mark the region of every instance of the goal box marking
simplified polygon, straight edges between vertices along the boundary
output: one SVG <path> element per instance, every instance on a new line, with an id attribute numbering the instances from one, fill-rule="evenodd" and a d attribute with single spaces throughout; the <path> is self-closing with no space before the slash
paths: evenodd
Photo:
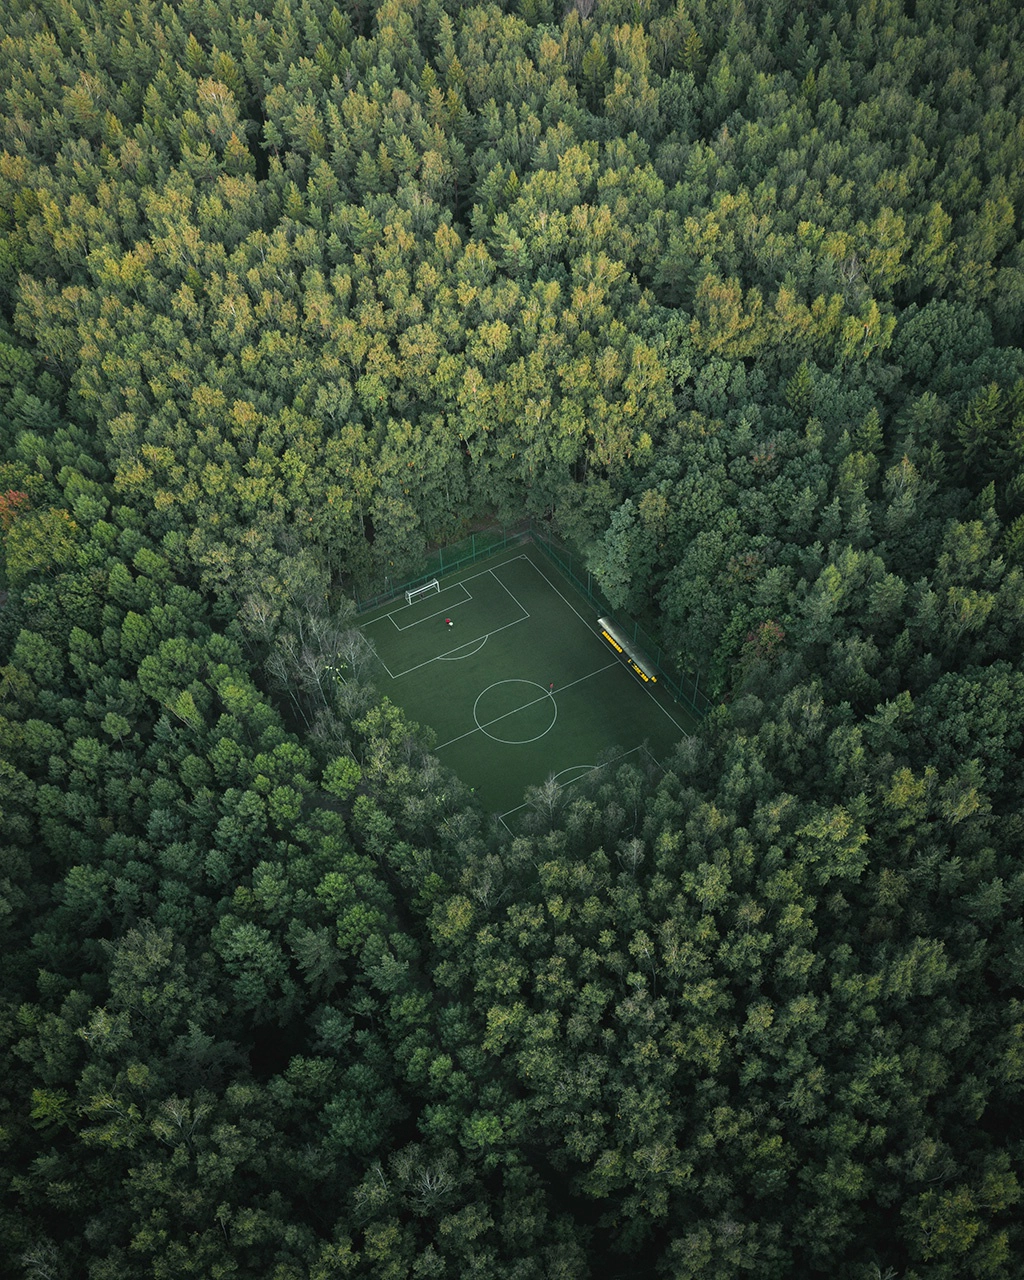
<path id="1" fill-rule="evenodd" d="M 439 594 L 440 590 L 439 580 L 435 578 L 430 581 L 418 587 L 409 589 L 405 591 L 406 604 L 410 605 L 416 600 L 423 596 L 430 594 Z"/>

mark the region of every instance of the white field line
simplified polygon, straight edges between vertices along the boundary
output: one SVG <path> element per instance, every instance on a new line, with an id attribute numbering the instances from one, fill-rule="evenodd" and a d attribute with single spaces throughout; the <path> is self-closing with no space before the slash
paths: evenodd
<path id="1" fill-rule="evenodd" d="M 518 598 L 504 582 L 499 579 L 492 569 L 491 575 L 501 588 L 507 592 L 515 603 L 524 613 L 527 618 L 531 616 Z"/>
<path id="2" fill-rule="evenodd" d="M 572 603 L 558 588 L 542 568 L 527 558 L 529 562 L 554 592 L 561 597 L 566 604 L 580 619 L 591 633 L 597 638 L 600 633 L 579 612 Z M 654 691 L 644 685 L 643 690 L 654 701 L 656 706 L 670 721 L 682 736 L 689 738 L 692 736 L 684 729 L 655 696 Z"/>
<path id="3" fill-rule="evenodd" d="M 398 680 L 438 661 L 451 660 L 450 655 L 457 653 L 459 649 L 463 648 L 474 641 L 470 640 L 454 649 L 449 650 L 396 674 L 391 678 Z M 485 632 L 482 638 L 485 640 L 509 628 L 520 624 L 528 619 L 529 615 L 526 615 L 491 631 Z M 482 637 L 473 637 L 477 639 Z"/>
<path id="4" fill-rule="evenodd" d="M 405 632 L 425 623 L 445 615 L 448 610 L 453 610 L 470 601 L 474 598 L 464 584 L 460 582 L 443 589 L 438 595 L 442 595 L 446 591 L 455 590 L 457 586 L 463 593 L 463 599 L 455 602 L 433 612 L 401 625 L 395 620 L 395 612 L 400 613 L 405 609 L 415 607 L 411 604 L 383 616 L 391 621 L 398 632 Z M 379 621 L 384 619 L 377 619 L 373 621 Z"/>
<path id="5" fill-rule="evenodd" d="M 403 671 L 393 673 L 381 657 L 376 655 L 388 676 L 393 680 L 398 680 L 437 661 L 451 661 L 473 656 L 472 654 L 459 654 L 459 650 L 466 648 L 474 640 L 468 640 L 461 645 L 430 658 Z M 481 641 L 480 648 L 492 636 L 530 619 L 531 615 L 512 592 L 489 569 L 473 575 L 467 582 L 479 577 L 490 576 L 507 592 L 521 612 L 522 616 L 505 625 L 483 633 L 483 637 L 473 637 Z M 443 609 L 424 618 L 408 624 L 404 627 L 399 627 L 390 613 L 369 621 L 366 626 L 389 618 L 399 631 L 407 631 L 420 624 L 445 615 L 447 610 Z M 474 598 L 465 585 L 465 581 L 452 585 L 462 587 L 467 597 L 452 608 L 471 602 Z M 515 558 L 525 558 L 523 555 Z"/>
<path id="6" fill-rule="evenodd" d="M 387 665 L 378 653 L 374 652 L 374 656 L 383 668 L 390 679 L 396 679 Z"/>
<path id="7" fill-rule="evenodd" d="M 653 690 L 644 685 L 643 690 L 655 703 L 655 704 L 670 721 L 684 738 L 690 739 L 693 736 L 687 732 L 669 712 L 664 706 L 660 700 L 656 698 Z"/>
<path id="8" fill-rule="evenodd" d="M 477 578 L 489 575 L 493 576 L 494 569 L 504 564 L 511 563 L 518 559 L 528 559 L 524 553 L 520 552 L 497 565 L 480 571 L 451 584 L 447 587 L 442 586 L 441 592 L 453 589 L 457 586 L 465 588 L 465 584 L 471 582 Z M 394 616 L 413 606 L 407 604 L 401 606 L 396 610 L 369 619 L 361 625 L 361 629 L 385 620 L 391 620 L 398 630 L 405 630 L 418 623 L 411 623 L 404 627 L 399 626 L 394 621 Z M 472 595 L 467 590 L 467 597 L 472 600 Z"/>
<path id="9" fill-rule="evenodd" d="M 643 742 L 636 747 L 623 752 L 618 756 L 599 765 L 585 766 L 572 766 L 568 768 L 581 768 L 585 771 L 564 783 L 558 783 L 559 789 L 563 790 L 579 781 L 589 773 L 601 768 L 605 768 L 620 762 L 636 752 L 645 752 L 657 767 L 662 767 Z M 496 816 L 509 833 L 514 835 L 504 819 L 527 807 L 527 802 L 523 803 Z M 569 770 L 564 769 L 554 776 L 556 781 L 558 777 Z"/>
<path id="10" fill-rule="evenodd" d="M 459 649 L 453 650 L 445 654 L 438 657 L 436 661 L 461 661 L 473 656 L 480 652 L 486 643 L 489 637 L 489 633 L 483 636 L 479 641 L 476 648 L 470 653 L 462 653 L 461 650 L 466 648 L 474 642 L 469 641 Z"/>
<path id="11" fill-rule="evenodd" d="M 593 625 L 584 618 L 571 602 L 558 588 L 543 569 L 531 559 L 524 557 L 535 571 L 539 574 L 553 592 L 560 597 L 563 601 L 576 615 L 587 629 L 596 636 Z"/>
<path id="12" fill-rule="evenodd" d="M 508 716 L 538 704 L 553 696 L 550 692 L 545 692 L 540 696 L 523 705 L 501 715 L 483 725 L 477 725 L 472 729 L 445 742 L 434 748 L 435 753 L 451 745 L 487 728 Z M 563 692 L 617 665 L 614 661 L 584 676 L 560 687 L 558 692 Z"/>

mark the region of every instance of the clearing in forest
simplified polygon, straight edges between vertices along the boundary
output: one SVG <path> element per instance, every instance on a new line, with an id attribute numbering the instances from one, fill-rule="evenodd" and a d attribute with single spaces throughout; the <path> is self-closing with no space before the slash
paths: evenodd
<path id="1" fill-rule="evenodd" d="M 482 804 L 511 823 L 527 789 L 553 778 L 563 787 L 612 759 L 646 751 L 659 761 L 698 723 L 655 681 L 646 682 L 631 669 L 630 658 L 603 636 L 596 612 L 531 544 L 524 544 L 438 580 L 437 586 L 407 602 L 404 596 L 371 612 L 361 624 L 378 655 L 377 685 L 409 718 L 433 729 L 437 736 L 436 755 L 475 790 Z"/>

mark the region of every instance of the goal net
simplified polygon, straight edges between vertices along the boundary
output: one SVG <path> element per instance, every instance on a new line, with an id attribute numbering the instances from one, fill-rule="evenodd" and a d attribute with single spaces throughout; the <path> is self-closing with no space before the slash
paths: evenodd
<path id="1" fill-rule="evenodd" d="M 436 578 L 418 587 L 409 589 L 404 592 L 407 604 L 412 604 L 418 599 L 426 595 L 439 593 L 440 589 L 438 580 Z"/>

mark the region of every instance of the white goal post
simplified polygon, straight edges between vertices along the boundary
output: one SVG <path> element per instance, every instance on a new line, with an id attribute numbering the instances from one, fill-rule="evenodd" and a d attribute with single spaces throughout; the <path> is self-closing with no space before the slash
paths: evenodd
<path id="1" fill-rule="evenodd" d="M 430 594 L 439 593 L 440 589 L 438 578 L 436 578 L 418 587 L 409 589 L 404 592 L 407 604 L 411 604 L 422 596 Z"/>

